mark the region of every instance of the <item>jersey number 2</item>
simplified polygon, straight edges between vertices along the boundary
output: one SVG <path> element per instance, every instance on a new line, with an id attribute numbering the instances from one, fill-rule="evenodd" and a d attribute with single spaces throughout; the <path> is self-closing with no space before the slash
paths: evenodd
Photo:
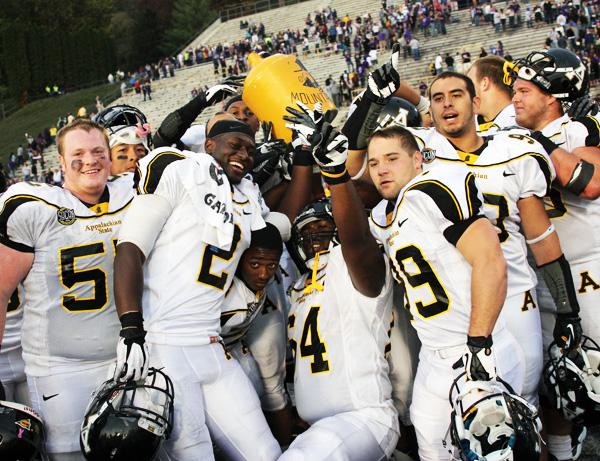
<path id="1" fill-rule="evenodd" d="M 208 245 L 206 245 L 203 255 L 199 274 L 197 280 L 201 283 L 211 286 L 220 290 L 223 290 L 227 281 L 228 273 L 223 271 L 218 275 L 213 274 L 211 271 L 211 267 L 213 262 L 213 258 L 218 258 L 225 261 L 229 261 L 233 256 L 241 239 L 241 230 L 239 226 L 235 224 L 231 248 L 227 251 Z"/>

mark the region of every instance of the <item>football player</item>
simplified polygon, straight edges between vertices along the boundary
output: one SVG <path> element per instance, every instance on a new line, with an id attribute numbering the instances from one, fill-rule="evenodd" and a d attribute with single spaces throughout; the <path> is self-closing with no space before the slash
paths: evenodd
<path id="1" fill-rule="evenodd" d="M 326 199 L 310 204 L 302 210 L 295 220 L 293 228 L 293 245 L 305 267 L 305 272 L 294 285 L 291 292 L 291 307 L 288 319 L 288 336 L 295 359 L 294 372 L 294 395 L 299 416 L 312 426 L 297 437 L 280 459 L 285 460 L 323 460 L 327 459 L 368 460 L 387 459 L 394 450 L 398 437 L 398 419 L 391 397 L 391 386 L 388 375 L 389 368 L 385 355 L 391 318 L 391 276 L 387 265 L 374 239 L 370 236 L 365 214 L 359 201 L 350 202 L 346 194 L 356 194 L 349 184 L 335 185 L 337 173 L 325 177 L 332 190 L 332 205 Z M 333 136 L 325 145 L 331 144 L 338 133 L 332 132 Z"/>
<path id="2" fill-rule="evenodd" d="M 483 195 L 485 213 L 498 230 L 498 235 L 508 266 L 508 289 L 503 311 L 509 331 L 518 339 L 525 355 L 526 373 L 523 395 L 533 406 L 538 404 L 537 392 L 543 364 L 543 352 L 540 317 L 534 291 L 536 279 L 527 262 L 525 243 L 529 245 L 542 277 L 558 289 L 552 293 L 553 302 L 562 307 L 563 314 L 554 333 L 558 341 L 571 324 L 578 328 L 579 305 L 570 279 L 569 264 L 563 255 L 558 237 L 545 212 L 543 198 L 548 192 L 555 174 L 550 160 L 541 144 L 526 135 L 514 132 L 499 132 L 489 137 L 481 137 L 476 133 L 475 116 L 478 103 L 472 81 L 464 75 L 455 73 L 442 73 L 430 84 L 431 113 L 436 130 L 452 143 L 461 159 L 475 175 Z M 448 157 L 444 151 L 437 156 L 444 160 L 455 161 L 454 156 Z M 575 332 L 571 340 L 577 342 L 580 338 Z"/>
<path id="3" fill-rule="evenodd" d="M 117 175 L 126 172 L 134 172 L 138 161 L 150 151 L 151 141 L 151 132 L 150 127 L 144 114 L 138 109 L 134 107 L 126 105 L 117 105 L 108 108 L 99 113 L 94 120 L 101 125 L 108 131 L 111 153 L 111 175 Z"/>
<path id="4" fill-rule="evenodd" d="M 247 124 L 234 120 L 222 120 L 215 123 L 207 135 L 205 146 L 208 154 L 196 154 L 169 148 L 159 148 L 139 163 L 136 175 L 137 194 L 120 233 L 115 262 L 115 297 L 122 328 L 117 349 L 116 379 L 124 380 L 144 378 L 150 361 L 157 368 L 163 367 L 175 384 L 174 421 L 173 431 L 165 447 L 170 456 L 182 460 L 213 459 L 211 435 L 230 459 L 246 459 L 275 460 L 281 451 L 264 418 L 256 392 L 237 361 L 227 354 L 220 338 L 220 320 L 222 304 L 243 253 L 249 246 L 252 232 L 266 226 L 262 216 L 262 200 L 256 186 L 245 177 L 252 165 L 255 147 L 254 132 Z M 146 336 L 150 347 L 150 358 L 145 340 Z"/>
<path id="5" fill-rule="evenodd" d="M 273 431 L 281 445 L 289 445 L 291 438 L 291 414 L 284 388 L 286 347 L 287 342 L 284 318 L 289 309 L 281 276 L 277 271 L 283 248 L 281 235 L 277 227 L 267 221 L 267 227 L 252 232 L 250 247 L 243 253 L 233 282 L 224 299 L 221 316 L 221 335 L 228 351 L 240 364 L 253 385 L 261 401 L 262 407 Z"/>
<path id="6" fill-rule="evenodd" d="M 496 377 L 496 372 L 520 392 L 523 382 L 524 369 L 516 342 L 506 328 L 502 317 L 498 318 L 506 296 L 506 264 L 495 230 L 483 213 L 481 195 L 477 189 L 474 175 L 460 162 L 446 163 L 437 162 L 423 173 L 423 158 L 415 139 L 406 129 L 392 126 L 374 133 L 368 147 L 369 170 L 379 192 L 384 199 L 371 213 L 371 229 L 392 262 L 394 276 L 405 287 L 413 322 L 422 344 L 419 363 L 415 380 L 410 415 L 416 430 L 421 460 L 447 460 L 448 454 L 442 443 L 449 424 L 450 407 L 447 394 L 455 377 L 464 370 L 471 381 L 488 381 Z M 343 159 L 340 155 L 333 163 L 341 164 Z"/>
<path id="7" fill-rule="evenodd" d="M 32 407 L 43 417 L 47 432 L 47 449 L 51 460 L 82 460 L 79 444 L 79 429 L 92 391 L 105 380 L 110 364 L 115 358 L 114 344 L 118 337 L 119 329 L 112 296 L 113 270 L 116 235 L 133 196 L 131 178 L 126 176 L 107 182 L 110 172 L 110 152 L 107 134 L 101 126 L 86 119 L 78 119 L 59 131 L 57 138 L 59 157 L 65 180 L 63 188 L 39 183 L 19 183 L 11 187 L 0 199 L 0 265 L 4 268 L 0 273 L 0 318 L 3 325 L 9 298 L 19 284 L 23 285 L 23 305 L 22 348 Z"/>
<path id="8" fill-rule="evenodd" d="M 571 264 L 571 275 L 580 307 L 581 326 L 585 335 L 598 342 L 600 338 L 600 323 L 595 312 L 600 299 L 597 288 L 600 277 L 600 244 L 595 237 L 595 230 L 600 223 L 600 203 L 597 199 L 591 200 L 599 191 L 595 183 L 600 170 L 599 156 L 600 132 L 598 119 L 590 115 L 580 118 L 573 119 L 563 112 L 562 102 L 578 95 L 582 88 L 587 88 L 585 68 L 574 54 L 566 50 L 553 49 L 542 53 L 533 53 L 518 63 L 518 72 L 513 86 L 514 92 L 513 103 L 515 107 L 517 124 L 533 130 L 539 130 L 554 142 L 571 153 L 564 157 L 576 167 L 565 168 L 556 167 L 561 186 L 551 190 L 546 209 L 561 240 L 565 254 Z M 549 451 L 560 461 L 572 459 L 571 424 L 555 415 L 551 419 L 547 410 L 544 415 L 547 430 Z M 555 306 L 548 302 L 549 289 L 541 284 L 538 289 L 544 329 L 545 343 L 549 344 L 554 321 Z"/>

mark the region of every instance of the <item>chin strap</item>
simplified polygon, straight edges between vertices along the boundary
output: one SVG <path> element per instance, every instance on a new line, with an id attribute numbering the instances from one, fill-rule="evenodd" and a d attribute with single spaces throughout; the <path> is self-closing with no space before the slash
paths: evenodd
<path id="1" fill-rule="evenodd" d="M 305 287 L 304 292 L 305 294 L 309 294 L 315 289 L 318 291 L 324 291 L 324 286 L 317 281 L 317 276 L 319 268 L 319 257 L 322 252 L 317 252 L 315 255 L 312 270 L 311 279 L 309 284 Z"/>

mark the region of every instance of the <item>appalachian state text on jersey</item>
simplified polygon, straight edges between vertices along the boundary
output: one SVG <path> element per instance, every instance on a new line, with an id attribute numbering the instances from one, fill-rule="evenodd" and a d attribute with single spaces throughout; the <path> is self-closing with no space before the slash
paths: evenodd
<path id="1" fill-rule="evenodd" d="M 396 202 L 381 201 L 372 211 L 370 222 L 372 233 L 383 245 L 392 265 L 394 277 L 405 287 L 414 324 L 422 344 L 431 349 L 439 349 L 461 345 L 465 343 L 470 320 L 471 306 L 471 267 L 455 246 L 464 232 L 472 222 L 483 217 L 482 197 L 476 186 L 475 176 L 460 162 L 436 162 L 429 169 L 412 179 L 401 191 Z M 496 330 L 504 326 L 500 318 L 496 324 Z"/>
<path id="2" fill-rule="evenodd" d="M 131 175 L 124 175 L 109 182 L 99 204 L 89 207 L 63 188 L 39 183 L 20 183 L 13 186 L 0 198 L 0 242 L 19 251 L 34 253 L 33 266 L 23 282 L 23 329 L 22 345 L 27 375 L 42 376 L 63 366 L 67 368 L 72 362 L 108 360 L 115 356 L 115 346 L 120 328 L 112 294 L 116 234 L 134 194 Z"/>

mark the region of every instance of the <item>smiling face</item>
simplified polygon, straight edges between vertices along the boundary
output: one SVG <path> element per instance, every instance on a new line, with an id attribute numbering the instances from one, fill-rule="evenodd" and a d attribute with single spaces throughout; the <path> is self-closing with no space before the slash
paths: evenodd
<path id="1" fill-rule="evenodd" d="M 115 175 L 127 172 L 134 172 L 136 168 L 136 165 L 139 159 L 146 155 L 146 150 L 143 144 L 121 144 L 113 147 L 111 150 L 111 157 L 112 163 L 110 173 L 111 175 Z"/>
<path id="2" fill-rule="evenodd" d="M 430 109 L 433 121 L 437 130 L 443 135 L 448 138 L 458 138 L 477 130 L 474 119 L 476 111 L 478 108 L 478 97 L 472 98 L 468 91 L 466 82 L 460 78 L 456 77 L 447 77 L 449 78 L 439 79 L 434 81 L 430 88 L 431 100 L 431 104 Z"/>
<path id="3" fill-rule="evenodd" d="M 251 247 L 246 250 L 242 256 L 240 263 L 240 269 L 242 278 L 249 288 L 256 292 L 264 289 L 269 281 L 273 276 L 278 266 L 281 254 L 280 251 L 255 247 Z"/>
<path id="4" fill-rule="evenodd" d="M 399 139 L 394 137 L 390 138 L 375 137 L 369 142 L 368 151 L 368 164 L 370 175 L 376 188 L 381 196 L 385 199 L 390 200 L 395 200 L 403 187 L 418 174 L 421 173 L 422 157 L 419 151 L 409 152 L 403 147 Z"/>
<path id="5" fill-rule="evenodd" d="M 108 142 L 103 132 L 98 129 L 91 129 L 87 131 L 83 129 L 75 129 L 65 134 L 61 142 L 61 153 L 59 157 L 61 166 L 64 172 L 64 188 L 68 190 L 81 200 L 88 203 L 97 203 L 105 188 L 110 171 L 111 163 Z"/>
<path id="6" fill-rule="evenodd" d="M 242 133 L 231 132 L 221 134 L 213 138 L 207 139 L 205 146 L 208 153 L 214 157 L 223 169 L 230 182 L 237 185 L 253 166 L 255 150 L 255 141 L 249 136 Z"/>
<path id="7" fill-rule="evenodd" d="M 335 230 L 335 225 L 332 220 L 324 219 L 320 219 L 308 223 L 303 226 L 300 231 L 300 236 L 302 240 L 302 246 L 308 260 L 314 257 L 316 253 L 328 250 Z"/>
<path id="8" fill-rule="evenodd" d="M 252 111 L 246 104 L 242 99 L 233 103 L 228 107 L 226 111 L 234 116 L 238 120 L 248 124 L 255 133 L 257 132 L 260 126 L 260 123 L 257 117 Z"/>

